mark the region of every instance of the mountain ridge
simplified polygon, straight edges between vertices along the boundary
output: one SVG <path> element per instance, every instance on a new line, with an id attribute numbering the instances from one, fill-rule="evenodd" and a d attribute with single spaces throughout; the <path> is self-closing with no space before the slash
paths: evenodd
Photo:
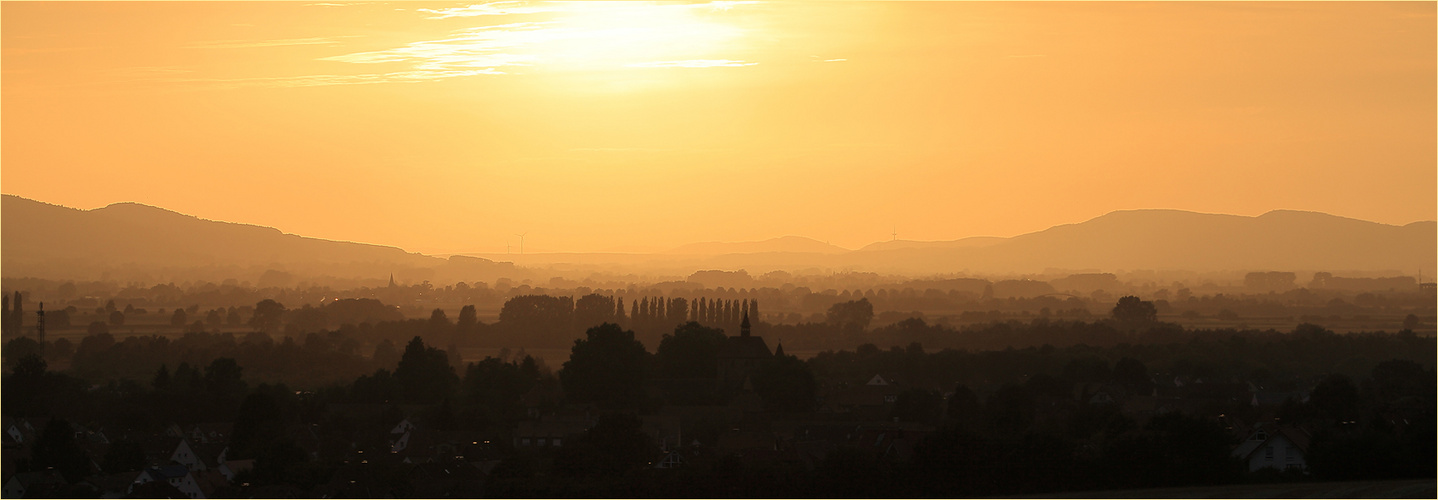
<path id="1" fill-rule="evenodd" d="M 1399 226 L 1311 211 L 1275 210 L 1256 216 L 1205 213 L 1171 209 L 1122 209 L 1085 220 L 1010 237 L 972 237 L 946 241 L 886 241 L 851 250 L 801 236 L 787 236 L 758 241 L 695 243 L 649 254 L 569 253 L 497 256 L 481 261 L 457 260 L 407 252 L 398 247 L 308 237 L 285 233 L 274 227 L 206 219 L 142 203 L 122 202 L 86 211 L 6 194 L 1 205 L 7 236 L 0 268 L 8 275 L 65 274 L 62 269 L 98 275 L 129 267 L 162 269 L 192 266 L 303 269 L 317 273 L 371 275 L 390 269 L 414 270 L 415 279 L 439 278 L 458 268 L 469 275 L 494 276 L 499 268 L 493 258 L 513 259 L 534 265 L 574 262 L 634 266 L 650 264 L 697 269 L 815 269 L 858 270 L 920 275 L 959 272 L 1037 272 L 1046 269 L 1125 269 L 1248 270 L 1296 269 L 1375 270 L 1434 268 L 1438 223 L 1423 220 Z M 510 275 L 518 274 L 511 263 L 502 263 Z"/>

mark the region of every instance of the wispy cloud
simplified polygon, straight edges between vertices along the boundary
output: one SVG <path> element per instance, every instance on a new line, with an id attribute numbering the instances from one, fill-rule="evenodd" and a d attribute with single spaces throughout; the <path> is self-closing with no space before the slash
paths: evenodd
<path id="1" fill-rule="evenodd" d="M 506 53 L 505 49 L 512 49 L 526 43 L 524 32 L 538 33 L 546 23 L 530 22 L 476 28 L 464 31 L 461 35 L 448 39 L 413 42 L 401 47 L 377 51 L 362 52 L 326 57 L 319 60 L 365 64 L 410 62 L 419 70 L 434 71 L 481 68 L 494 69 L 507 66 L 527 65 L 535 60 L 533 55 Z"/>
<path id="2" fill-rule="evenodd" d="M 517 1 L 502 1 L 458 7 L 439 9 L 417 9 L 418 11 L 434 14 L 430 19 L 443 19 L 455 17 L 465 17 L 497 15 L 531 14 L 556 11 L 561 9 L 556 5 L 531 5 L 527 2 Z"/>
<path id="3" fill-rule="evenodd" d="M 189 45 L 188 48 L 212 49 L 230 49 L 306 45 L 324 45 L 340 43 L 333 37 L 313 37 L 311 38 L 277 39 L 265 40 L 223 40 L 197 43 Z"/>
<path id="4" fill-rule="evenodd" d="M 460 29 L 438 38 L 408 42 L 386 48 L 319 57 L 320 61 L 367 65 L 400 65 L 393 71 L 355 75 L 333 74 L 275 78 L 215 80 L 209 83 L 237 86 L 264 85 L 285 87 L 427 81 L 468 76 L 514 74 L 517 67 L 533 67 L 548 70 L 607 70 L 629 68 L 701 68 L 754 66 L 759 63 L 716 52 L 733 50 L 746 31 L 726 22 L 724 12 L 755 1 L 678 4 L 639 2 L 543 2 L 499 1 L 449 8 L 423 8 L 415 10 L 430 14 L 429 19 L 444 19 L 460 17 L 546 14 L 539 19 Z M 266 40 L 221 40 L 192 44 L 190 48 L 227 49 L 339 44 L 341 36 Z"/>
<path id="5" fill-rule="evenodd" d="M 658 61 L 627 64 L 626 67 L 647 68 L 697 68 L 720 67 L 734 67 L 751 66 L 759 63 L 736 60 L 720 59 L 716 60 L 712 59 L 698 59 L 694 60 Z"/>
<path id="6" fill-rule="evenodd" d="M 287 77 L 217 78 L 174 78 L 154 80 L 159 82 L 193 84 L 208 84 L 218 88 L 275 87 L 287 88 L 338 85 L 354 85 L 396 83 L 418 83 L 460 77 L 503 73 L 486 69 L 459 71 L 403 71 L 399 72 L 347 75 L 310 75 Z"/>

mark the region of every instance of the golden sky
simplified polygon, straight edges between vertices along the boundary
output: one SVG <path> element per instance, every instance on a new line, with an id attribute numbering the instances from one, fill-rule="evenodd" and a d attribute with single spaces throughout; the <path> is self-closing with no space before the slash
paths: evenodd
<path id="1" fill-rule="evenodd" d="M 132 200 L 210 219 L 261 224 L 302 235 L 392 245 L 423 253 L 502 252 L 524 232 L 526 251 L 660 250 L 698 241 L 741 241 L 799 234 L 852 249 L 886 239 L 947 240 L 979 235 L 1009 236 L 1085 220 L 1118 209 L 1165 208 L 1254 216 L 1275 209 L 1312 210 L 1392 224 L 1435 219 L 1438 154 L 1435 3 L 939 3 L 870 2 L 552 3 L 7 2 L 0 5 L 0 192 L 82 209 Z"/>

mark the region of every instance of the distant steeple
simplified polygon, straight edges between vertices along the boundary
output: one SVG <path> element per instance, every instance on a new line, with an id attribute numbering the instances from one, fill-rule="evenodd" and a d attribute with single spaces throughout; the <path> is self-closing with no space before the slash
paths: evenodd
<path id="1" fill-rule="evenodd" d="M 741 337 L 750 337 L 751 333 L 751 327 L 747 313 L 743 315 L 743 318 L 740 326 L 741 328 Z"/>
<path id="2" fill-rule="evenodd" d="M 777 358 L 780 358 L 784 356 L 784 352 L 782 346 L 782 340 L 776 346 L 775 354 L 773 355 Z"/>
<path id="3" fill-rule="evenodd" d="M 388 285 L 389 288 L 393 288 L 397 287 L 397 285 L 395 281 L 392 272 L 391 274 Z"/>

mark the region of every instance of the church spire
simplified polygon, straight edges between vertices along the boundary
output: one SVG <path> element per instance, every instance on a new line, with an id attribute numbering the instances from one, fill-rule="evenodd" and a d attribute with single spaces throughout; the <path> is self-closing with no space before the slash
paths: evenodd
<path id="1" fill-rule="evenodd" d="M 782 346 L 782 341 L 779 341 L 776 346 L 775 354 L 773 355 L 777 358 L 781 358 L 784 357 L 784 352 Z"/>
<path id="2" fill-rule="evenodd" d="M 751 337 L 751 327 L 747 312 L 745 313 L 742 320 L 740 327 L 741 327 L 741 337 Z"/>
<path id="3" fill-rule="evenodd" d="M 394 273 L 391 273 L 388 285 L 389 288 L 393 288 L 397 287 L 397 285 L 394 279 L 393 274 Z"/>

